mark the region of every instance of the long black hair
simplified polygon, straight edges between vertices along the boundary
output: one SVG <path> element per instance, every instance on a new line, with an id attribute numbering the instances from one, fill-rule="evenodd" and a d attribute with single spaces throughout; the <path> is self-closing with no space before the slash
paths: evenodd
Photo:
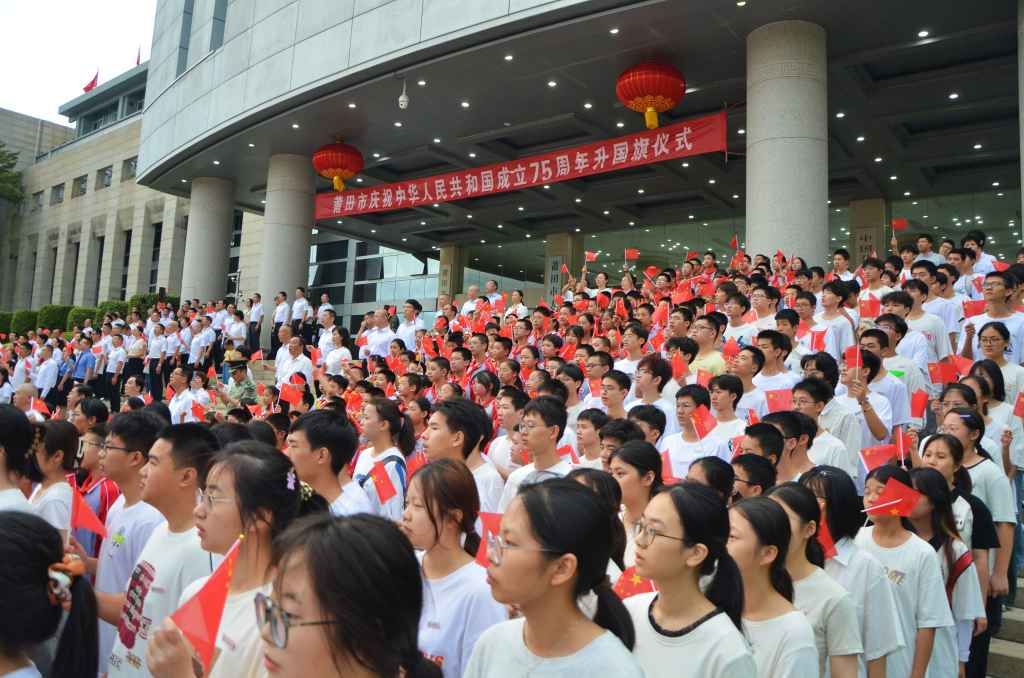
<path id="1" fill-rule="evenodd" d="M 825 563 L 824 551 L 817 537 L 821 521 L 821 510 L 816 497 L 810 489 L 797 482 L 789 481 L 776 486 L 768 490 L 764 495 L 778 500 L 795 513 L 804 524 L 815 522 L 815 532 L 806 543 L 805 554 L 808 561 L 819 568 L 823 568 Z"/>
<path id="2" fill-rule="evenodd" d="M 320 513 L 299 519 L 274 541 L 272 564 L 281 575 L 295 557 L 303 560 L 319 605 L 327 618 L 338 620 L 337 624 L 323 627 L 333 654 L 343 653 L 376 675 L 394 676 L 403 670 L 408 678 L 441 678 L 441 670 L 418 651 L 418 628 L 422 605 L 422 584 L 419 565 L 412 546 L 391 520 L 365 514 L 341 517 Z"/>
<path id="3" fill-rule="evenodd" d="M 59 603 L 50 599 L 49 568 L 64 558 L 63 541 L 58 531 L 41 518 L 33 514 L 15 511 L 0 511 L 0 598 L 0 652 L 7 656 L 16 656 L 52 638 L 60 627 L 63 610 Z M 61 633 L 49 675 L 76 678 L 93 678 L 99 668 L 97 608 L 94 594 L 86 576 L 74 577 L 70 586 L 70 607 Z"/>
<path id="4" fill-rule="evenodd" d="M 979 455 L 987 459 L 992 460 L 991 456 L 982 446 L 981 441 L 985 434 L 986 426 L 983 418 L 976 410 L 967 408 L 952 408 L 947 414 L 953 413 L 959 416 L 962 422 L 970 431 L 978 433 L 978 437 L 974 444 L 975 449 Z M 971 387 L 963 386 L 968 389 Z"/>
<path id="5" fill-rule="evenodd" d="M 548 555 L 553 558 L 570 553 L 577 558 L 577 569 L 573 593 L 574 599 L 589 591 L 594 591 L 597 597 L 597 607 L 594 622 L 615 634 L 630 651 L 635 643 L 635 631 L 630 617 L 622 602 L 612 589 L 606 573 L 613 542 L 613 523 L 601 501 L 593 491 L 577 482 L 562 478 L 555 478 L 521 488 L 518 496 L 528 516 L 532 533 L 543 548 L 549 551 Z"/>
<path id="6" fill-rule="evenodd" d="M 712 456 L 705 456 L 694 461 L 693 465 L 701 469 L 709 487 L 716 491 L 725 501 L 732 495 L 735 481 L 735 472 L 730 463 L 718 457 Z"/>
<path id="7" fill-rule="evenodd" d="M 481 540 L 475 529 L 475 525 L 480 509 L 480 502 L 477 487 L 472 474 L 464 463 L 448 459 L 440 459 L 423 466 L 414 473 L 409 484 L 417 483 L 423 496 L 424 506 L 435 533 L 435 540 L 440 534 L 439 521 L 452 516 L 456 510 L 461 512 L 460 529 L 465 535 L 464 548 L 469 555 L 476 556 Z"/>
<path id="8" fill-rule="evenodd" d="M 969 374 L 971 376 L 979 376 L 988 382 L 991 389 L 991 395 L 992 399 L 1002 402 L 1006 400 L 1005 381 L 1001 368 L 992 359 L 983 359 L 974 363 L 971 368 Z"/>
<path id="9" fill-rule="evenodd" d="M 802 474 L 799 483 L 813 492 L 816 497 L 824 499 L 826 503 L 825 520 L 831 535 L 836 542 L 843 538 L 853 539 L 864 522 L 862 511 L 863 505 L 852 478 L 844 471 L 836 467 L 824 465 L 815 467 L 806 473 Z"/>
<path id="10" fill-rule="evenodd" d="M 884 464 L 875 468 L 867 475 L 866 480 L 874 480 L 883 485 L 887 483 L 889 479 L 894 478 L 901 483 L 909 487 L 912 485 L 909 472 L 905 469 L 896 465 Z M 900 522 L 905 529 L 912 532 L 913 528 L 912 524 L 907 517 L 901 517 Z"/>
<path id="11" fill-rule="evenodd" d="M 930 521 L 932 532 L 930 543 L 937 551 L 941 550 L 945 559 L 948 572 L 952 572 L 956 558 L 953 548 L 953 541 L 960 538 L 952 508 L 953 496 L 944 477 L 936 469 L 923 467 L 910 470 L 910 477 L 914 488 L 928 499 L 932 506 Z"/>
<path id="12" fill-rule="evenodd" d="M 766 497 L 751 497 L 737 502 L 732 508 L 742 514 L 753 530 L 761 546 L 774 546 L 777 550 L 777 554 L 770 566 L 769 576 L 772 587 L 789 602 L 793 601 L 794 592 L 792 579 L 785 566 L 785 562 L 791 536 L 789 520 L 783 508 L 775 501 Z"/>
<path id="13" fill-rule="evenodd" d="M 370 399 L 368 404 L 373 407 L 380 418 L 387 423 L 392 440 L 403 456 L 407 456 L 414 451 L 416 444 L 415 432 L 410 418 L 399 409 L 397 402 L 380 397 Z"/>
<path id="14" fill-rule="evenodd" d="M 691 481 L 684 481 L 663 492 L 670 498 L 680 520 L 685 545 L 690 546 L 699 543 L 704 544 L 709 552 L 698 570 L 701 576 L 713 576 L 704 593 L 709 601 L 723 610 L 740 630 L 744 596 L 742 579 L 737 565 L 728 552 L 727 545 L 730 527 L 728 510 L 720 494 L 710 487 Z"/>
<path id="15" fill-rule="evenodd" d="M 634 468 L 642 480 L 650 472 L 653 476 L 653 480 L 649 490 L 649 496 L 656 494 L 663 487 L 662 468 L 662 459 L 656 448 L 648 442 L 643 440 L 632 440 L 625 443 L 611 454 L 609 462 L 616 459 Z"/>
<path id="16" fill-rule="evenodd" d="M 613 538 L 611 559 L 620 570 L 625 570 L 624 556 L 627 543 L 625 527 L 619 515 L 622 498 L 621 486 L 611 475 L 603 470 L 585 467 L 576 467 L 566 475 L 566 478 L 580 482 L 595 492 L 605 503 L 613 525 Z"/>
<path id="17" fill-rule="evenodd" d="M 964 450 L 961 442 L 953 435 L 940 433 L 929 437 L 924 446 L 921 452 L 922 456 L 934 442 L 943 442 L 947 447 L 957 467 L 954 473 L 954 484 L 956 488 L 966 495 L 971 494 L 973 487 L 973 482 L 967 469 L 963 467 Z"/>

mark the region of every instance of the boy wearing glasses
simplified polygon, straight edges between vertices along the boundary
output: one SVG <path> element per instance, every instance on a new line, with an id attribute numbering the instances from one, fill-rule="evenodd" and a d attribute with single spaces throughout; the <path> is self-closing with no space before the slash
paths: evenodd
<path id="1" fill-rule="evenodd" d="M 691 327 L 691 336 L 698 346 L 697 354 L 688 367 L 694 375 L 699 370 L 705 370 L 716 376 L 725 372 L 726 364 L 720 351 L 715 348 L 722 328 L 709 316 L 705 315 L 697 319 Z"/>

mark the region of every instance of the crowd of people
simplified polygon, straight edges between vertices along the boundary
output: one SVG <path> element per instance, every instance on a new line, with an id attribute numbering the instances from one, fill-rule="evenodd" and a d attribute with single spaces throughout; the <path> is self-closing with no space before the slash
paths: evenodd
<path id="1" fill-rule="evenodd" d="M 576 675 L 885 678 L 986 677 L 991 640 L 1016 592 L 1024 461 L 1024 253 L 1009 267 L 985 251 L 985 234 L 972 230 L 959 243 L 923 235 L 855 265 L 848 250 L 836 249 L 827 270 L 781 251 L 719 262 L 713 252 L 692 253 L 676 267 L 645 266 L 565 275 L 562 293 L 528 306 L 523 291 L 471 286 L 462 300 L 441 294 L 429 325 L 420 299 L 368 313 L 355 333 L 341 326 L 327 296 L 311 304 L 304 291 L 278 292 L 266 317 L 258 293 L 241 310 L 232 301 L 164 303 L 68 331 L 41 329 L 0 342 L 0 676 L 360 676 L 474 678 Z M 216 635 L 201 643 L 180 615 L 226 569 L 227 599 L 201 614 Z M 259 343 L 266 320 L 272 341 L 265 354 Z"/>

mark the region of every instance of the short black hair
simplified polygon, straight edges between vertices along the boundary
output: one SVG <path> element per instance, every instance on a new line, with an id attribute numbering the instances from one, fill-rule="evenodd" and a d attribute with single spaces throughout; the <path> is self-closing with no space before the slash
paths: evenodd
<path id="1" fill-rule="evenodd" d="M 591 423 L 594 428 L 599 431 L 606 424 L 611 420 L 603 410 L 596 408 L 588 408 L 581 411 L 577 418 L 577 422 L 584 421 Z"/>
<path id="2" fill-rule="evenodd" d="M 777 461 L 781 458 L 784 447 L 785 438 L 783 434 L 774 426 L 771 423 L 761 422 L 747 426 L 744 433 L 748 437 L 756 441 L 765 455 L 774 455 Z"/>
<path id="3" fill-rule="evenodd" d="M 659 434 L 664 434 L 667 422 L 667 418 L 664 412 L 654 405 L 646 405 L 642 404 L 632 408 L 627 414 L 627 419 L 642 422 L 659 432 Z"/>
<path id="4" fill-rule="evenodd" d="M 828 383 L 821 379 L 814 377 L 809 377 L 795 384 L 792 389 L 792 392 L 801 391 L 809 395 L 815 402 L 822 403 L 829 403 L 834 397 L 834 390 Z"/>
<path id="5" fill-rule="evenodd" d="M 450 431 L 462 433 L 464 440 L 462 448 L 462 456 L 465 460 L 474 450 L 478 446 L 482 446 L 486 433 L 482 428 L 482 415 L 483 411 L 480 406 L 465 399 L 441 400 L 434 408 L 434 412 L 444 416 L 446 425 Z"/>
<path id="6" fill-rule="evenodd" d="M 334 474 L 338 474 L 352 459 L 358 446 L 358 435 L 345 417 L 329 410 L 315 410 L 303 414 L 290 424 L 289 432 L 303 432 L 312 450 L 322 447 L 327 449 L 331 457 L 331 469 Z"/>
<path id="7" fill-rule="evenodd" d="M 611 438 L 619 441 L 623 444 L 632 440 L 643 440 L 644 436 L 642 431 L 634 422 L 627 419 L 611 419 L 603 426 L 598 431 L 599 439 L 603 441 L 606 438 Z"/>
<path id="8" fill-rule="evenodd" d="M 775 485 L 776 477 L 776 469 L 770 460 L 762 456 L 748 453 L 739 455 L 732 459 L 731 463 L 743 469 L 747 476 L 747 485 L 759 485 L 763 492 Z"/>
<path id="9" fill-rule="evenodd" d="M 213 455 L 219 448 L 218 440 L 208 427 L 198 423 L 181 423 L 167 426 L 160 431 L 158 439 L 165 440 L 171 444 L 171 456 L 175 468 L 195 468 L 197 472 L 197 479 L 200 487 L 205 487 L 206 478 Z"/>
<path id="10" fill-rule="evenodd" d="M 153 444 L 167 426 L 166 422 L 153 412 L 145 410 L 137 410 L 118 414 L 109 421 L 107 435 L 117 436 L 130 452 L 139 451 L 146 459 Z"/>
<path id="11" fill-rule="evenodd" d="M 524 416 L 531 414 L 537 414 L 547 427 L 556 426 L 558 429 L 558 438 L 560 440 L 565 431 L 567 422 L 567 414 L 564 402 L 552 396 L 538 396 L 527 403 L 524 409 Z"/>

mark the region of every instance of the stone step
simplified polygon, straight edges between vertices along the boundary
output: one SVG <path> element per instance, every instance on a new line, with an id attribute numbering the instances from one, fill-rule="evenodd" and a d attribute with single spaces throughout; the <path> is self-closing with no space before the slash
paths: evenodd
<path id="1" fill-rule="evenodd" d="M 1002 624 L 1001 628 L 997 636 L 1000 639 L 1017 643 L 1024 644 L 1024 610 L 1016 607 L 1012 607 L 1003 613 Z M 1024 665 L 1021 668 L 1022 675 L 1024 675 Z"/>
<path id="2" fill-rule="evenodd" d="M 1024 644 L 1003 639 L 1000 637 L 991 639 L 988 666 L 988 675 L 994 678 L 1019 678 L 1024 675 Z"/>

